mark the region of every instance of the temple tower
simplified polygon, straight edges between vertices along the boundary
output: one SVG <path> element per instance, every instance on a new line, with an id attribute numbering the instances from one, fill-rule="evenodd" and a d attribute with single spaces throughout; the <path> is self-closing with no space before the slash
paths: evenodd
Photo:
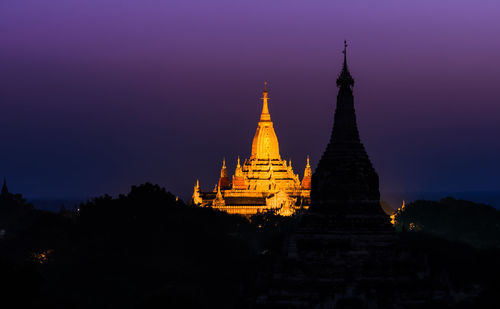
<path id="1" fill-rule="evenodd" d="M 344 40 L 344 60 L 342 69 L 336 81 L 338 92 L 333 128 L 330 140 L 323 155 L 320 160 L 316 170 L 312 177 L 311 202 L 311 211 L 322 213 L 354 214 L 371 215 L 376 217 L 384 215 L 380 205 L 379 178 L 372 164 L 360 139 L 356 121 L 353 94 L 354 80 L 349 71 L 347 63 L 347 45 Z"/>
<path id="2" fill-rule="evenodd" d="M 252 143 L 250 158 L 241 162 L 239 156 L 234 173 L 230 179 L 224 159 L 218 183 L 212 192 L 202 192 L 197 184 L 193 192 L 193 203 L 205 207 L 212 207 L 233 214 L 250 215 L 269 210 L 277 210 L 278 214 L 285 215 L 290 215 L 299 209 L 308 209 L 310 202 L 311 169 L 309 163 L 306 167 L 302 184 L 298 175 L 293 172 L 291 161 L 282 160 L 279 150 L 279 145 L 269 110 L 267 82 L 265 82 L 262 94 L 262 108 L 257 127 Z"/>
<path id="3" fill-rule="evenodd" d="M 273 127 L 273 125 L 269 111 L 268 104 L 268 99 L 267 82 L 265 82 L 262 100 L 263 100 L 263 105 L 259 123 L 253 140 L 252 147 L 252 151 L 250 159 L 278 160 L 282 160 L 279 153 L 279 146 L 277 137 Z"/>
<path id="4" fill-rule="evenodd" d="M 229 178 L 226 165 L 225 158 L 223 160 L 223 164 L 221 169 L 220 176 L 218 184 L 218 187 L 224 189 L 228 188 L 231 186 L 231 182 Z"/>
<path id="5" fill-rule="evenodd" d="M 312 174 L 312 170 L 310 165 L 309 156 L 307 156 L 306 166 L 304 172 L 304 176 L 301 184 L 302 188 L 303 189 L 310 190 L 311 188 Z"/>

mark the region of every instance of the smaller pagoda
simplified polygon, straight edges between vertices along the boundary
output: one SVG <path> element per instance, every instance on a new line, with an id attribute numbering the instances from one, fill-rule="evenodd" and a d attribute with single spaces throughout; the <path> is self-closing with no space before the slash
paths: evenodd
<path id="1" fill-rule="evenodd" d="M 308 209 L 310 202 L 312 174 L 308 156 L 303 178 L 300 182 L 299 175 L 294 173 L 291 160 L 287 162 L 280 157 L 278 141 L 269 112 L 267 84 L 265 83 L 262 99 L 263 103 L 261 115 L 253 141 L 251 156 L 241 164 L 239 156 L 234 173 L 230 179 L 224 158 L 222 165 L 219 180 L 212 192 L 202 192 L 198 181 L 196 182 L 191 203 L 205 207 L 212 207 L 232 214 L 251 215 L 268 210 L 276 210 L 279 215 L 291 215 L 298 209 L 303 208 Z"/>

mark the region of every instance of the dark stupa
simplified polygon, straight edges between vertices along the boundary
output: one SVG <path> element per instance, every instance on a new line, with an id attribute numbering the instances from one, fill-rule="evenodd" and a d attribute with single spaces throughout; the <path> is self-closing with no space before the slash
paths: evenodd
<path id="1" fill-rule="evenodd" d="M 417 279 L 416 272 L 426 270 L 425 264 L 412 260 L 417 257 L 408 254 L 403 250 L 391 225 L 389 216 L 384 213 L 380 205 L 379 180 L 359 136 L 356 121 L 353 96 L 354 81 L 347 67 L 346 54 L 346 42 L 344 42 L 344 61 L 342 70 L 337 80 L 338 92 L 333 131 L 327 147 L 312 178 L 311 204 L 308 212 L 302 215 L 298 228 L 289 238 L 286 252 L 288 258 L 275 265 L 273 276 L 258 303 L 261 307 L 328 308 L 410 308 L 411 304 L 422 301 L 421 291 L 429 292 L 429 280 L 423 277 Z"/>
<path id="2" fill-rule="evenodd" d="M 360 139 L 356 121 L 353 93 L 354 80 L 349 71 L 347 64 L 347 45 L 344 40 L 344 60 L 342 70 L 336 82 L 339 89 L 338 93 L 332 133 L 329 142 L 312 178 L 311 204 L 310 212 L 330 216 L 329 222 L 333 222 L 329 229 L 348 229 L 354 232 L 367 231 L 388 231 L 392 229 L 388 217 L 383 211 L 380 205 L 379 178 L 372 164 Z"/>
<path id="3" fill-rule="evenodd" d="M 347 64 L 346 42 L 344 42 L 344 61 L 342 70 L 336 82 L 339 87 L 333 129 L 330 140 L 313 176 L 311 197 L 312 201 L 312 210 L 319 211 L 334 211 L 351 204 L 367 203 L 378 206 L 380 197 L 378 176 L 372 165 L 364 147 L 360 140 L 356 119 L 353 95 L 354 80 L 349 71 Z"/>

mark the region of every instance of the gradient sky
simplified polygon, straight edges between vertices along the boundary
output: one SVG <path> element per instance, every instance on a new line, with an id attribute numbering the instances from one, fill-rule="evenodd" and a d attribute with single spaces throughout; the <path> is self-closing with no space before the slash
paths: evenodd
<path id="1" fill-rule="evenodd" d="M 130 185 L 152 181 L 183 197 L 189 195 L 198 177 L 203 189 L 212 189 L 217 180 L 223 155 L 233 171 L 237 155 L 248 158 L 261 107 L 261 92 L 264 79 L 269 81 L 270 109 L 280 144 L 281 156 L 292 160 L 295 171 L 302 177 L 307 153 L 314 168 L 327 144 L 332 125 L 336 93 L 335 79 L 341 68 L 343 39 L 349 40 L 349 66 L 356 81 L 354 91 L 360 134 L 381 180 L 381 191 L 435 191 L 498 190 L 500 186 L 500 1 L 290 1 L 230 1 L 22 0 L 1 0 L 0 8 L 0 177 L 7 177 L 11 190 L 32 197 L 83 197 L 127 192 Z"/>

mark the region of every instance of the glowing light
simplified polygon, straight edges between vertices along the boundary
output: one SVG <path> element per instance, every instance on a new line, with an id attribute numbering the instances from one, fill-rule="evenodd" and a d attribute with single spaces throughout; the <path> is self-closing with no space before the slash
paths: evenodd
<path id="1" fill-rule="evenodd" d="M 291 216 L 301 207 L 307 210 L 310 199 L 310 194 L 312 173 L 308 156 L 304 177 L 301 183 L 298 175 L 293 170 L 291 162 L 282 159 L 279 152 L 279 145 L 269 111 L 267 86 L 266 82 L 262 98 L 262 111 L 252 143 L 252 149 L 250 158 L 241 163 L 238 156 L 235 172 L 231 180 L 228 173 L 225 159 L 223 159 L 219 181 L 212 194 L 201 192 L 198 180 L 195 186 L 192 198 L 192 202 L 197 205 L 211 207 L 233 214 L 252 215 L 260 211 L 275 210 L 278 215 Z"/>
<path id="2" fill-rule="evenodd" d="M 395 211 L 392 215 L 390 215 L 391 220 L 391 224 L 394 226 L 396 224 L 397 220 L 396 218 L 405 210 L 405 200 L 403 200 L 402 205 L 402 206 Z"/>
<path id="3" fill-rule="evenodd" d="M 53 249 L 49 249 L 38 253 L 33 253 L 33 259 L 34 261 L 40 263 L 38 264 L 43 264 L 47 262 L 48 262 L 49 257 L 54 251 Z"/>

